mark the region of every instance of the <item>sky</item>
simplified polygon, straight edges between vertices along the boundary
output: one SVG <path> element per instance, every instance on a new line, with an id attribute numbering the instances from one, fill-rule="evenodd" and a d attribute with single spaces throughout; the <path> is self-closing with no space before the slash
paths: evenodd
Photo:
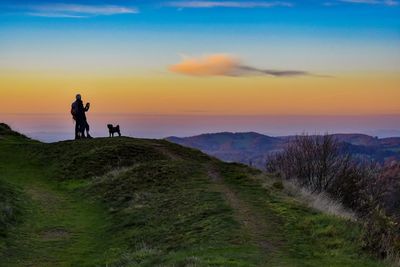
<path id="1" fill-rule="evenodd" d="M 129 123 L 130 131 L 141 136 L 163 137 L 172 134 L 181 135 L 205 132 L 258 130 L 264 133 L 289 134 L 299 131 L 359 131 L 372 134 L 385 132 L 382 136 L 400 133 L 400 126 L 397 119 L 400 113 L 400 1 L 389 0 L 265 1 L 180 0 L 174 1 L 129 0 L 95 1 L 91 0 L 53 1 L 1 0 L 0 5 L 0 119 L 24 131 L 47 134 L 42 139 L 62 139 L 48 117 L 55 113 L 64 124 L 63 129 L 70 126 L 69 109 L 76 93 L 81 93 L 84 101 L 90 101 L 93 124 L 98 124 L 98 135 L 102 134 L 101 124 L 106 116 L 112 116 L 116 123 L 129 121 L 126 117 L 129 113 L 133 122 L 140 115 L 144 121 L 149 116 L 168 117 L 169 125 L 157 128 L 161 120 L 155 120 L 152 130 L 135 132 L 135 124 Z M 291 128 L 295 116 L 305 122 Z M 269 123 L 269 127 L 261 127 L 262 122 Z M 359 127 L 354 127 L 360 120 L 364 123 Z M 326 118 L 319 120 L 306 119 L 315 117 Z M 273 123 L 277 116 L 281 124 Z M 179 124 L 183 117 L 187 123 Z M 44 129 L 34 125 L 47 125 Z M 289 126 L 281 128 L 282 123 Z"/>

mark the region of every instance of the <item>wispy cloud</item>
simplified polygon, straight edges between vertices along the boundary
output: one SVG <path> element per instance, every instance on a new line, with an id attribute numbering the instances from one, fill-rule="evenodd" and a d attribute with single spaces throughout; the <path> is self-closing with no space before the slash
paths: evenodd
<path id="1" fill-rule="evenodd" d="M 262 69 L 242 64 L 238 59 L 232 56 L 224 54 L 213 54 L 215 55 L 210 55 L 199 58 L 185 58 L 180 62 L 169 67 L 169 70 L 176 73 L 194 76 L 233 76 L 231 77 L 240 76 L 262 76 L 264 75 L 280 77 L 297 76 L 319 76 L 305 71 L 295 70 L 284 70 Z"/>
<path id="2" fill-rule="evenodd" d="M 40 12 L 27 12 L 26 15 L 31 16 L 39 17 L 56 18 L 86 18 L 89 16 L 80 15 L 76 15 L 62 14 L 58 13 Z"/>
<path id="3" fill-rule="evenodd" d="M 276 2 L 264 1 L 172 1 L 174 2 L 169 2 L 164 5 L 167 6 L 181 8 L 214 8 L 218 7 L 233 8 L 260 8 L 283 7 L 292 7 L 294 3 L 275 1 Z"/>
<path id="4" fill-rule="evenodd" d="M 325 2 L 321 5 L 328 7 L 336 6 L 339 4 L 336 2 Z"/>
<path id="5" fill-rule="evenodd" d="M 133 14 L 138 13 L 138 9 L 130 7 L 119 6 L 111 5 L 91 5 L 69 4 L 60 3 L 58 4 L 38 5 L 30 6 L 26 7 L 26 14 L 31 16 L 48 17 L 71 18 L 82 18 L 96 16 L 106 16 L 122 14 Z"/>
<path id="6" fill-rule="evenodd" d="M 340 0 L 338 1 L 344 3 L 361 4 L 377 5 L 394 6 L 398 6 L 399 4 L 399 2 L 394 0 Z"/>

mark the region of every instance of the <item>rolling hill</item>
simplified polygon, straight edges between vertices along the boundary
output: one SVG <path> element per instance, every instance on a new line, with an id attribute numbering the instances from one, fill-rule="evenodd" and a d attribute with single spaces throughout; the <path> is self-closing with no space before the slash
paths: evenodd
<path id="1" fill-rule="evenodd" d="M 224 132 L 212 134 L 204 134 L 196 136 L 179 138 L 180 137 L 168 137 L 167 140 L 185 146 L 199 149 L 205 153 L 211 155 L 228 162 L 238 162 L 254 166 L 263 169 L 269 155 L 283 149 L 293 136 L 272 137 L 253 132 L 245 133 L 237 133 Z M 357 158 L 364 159 L 371 159 L 380 162 L 392 159 L 396 160 L 400 160 L 400 137 L 386 138 L 381 139 L 363 134 L 334 134 L 333 136 L 340 142 L 344 153 L 349 153 Z"/>
<path id="2" fill-rule="evenodd" d="M 126 138 L 98 138 L 90 140 L 68 141 L 46 144 L 31 140 L 0 124 L 0 266 L 238 266 L 386 266 L 383 262 L 375 259 L 362 249 L 360 243 L 361 230 L 357 223 L 322 213 L 307 207 L 303 201 L 289 196 L 282 186 L 277 186 L 273 177 L 267 177 L 259 171 L 240 164 L 222 162 L 199 151 L 161 140 Z M 252 143 L 252 137 L 244 141 Z"/>

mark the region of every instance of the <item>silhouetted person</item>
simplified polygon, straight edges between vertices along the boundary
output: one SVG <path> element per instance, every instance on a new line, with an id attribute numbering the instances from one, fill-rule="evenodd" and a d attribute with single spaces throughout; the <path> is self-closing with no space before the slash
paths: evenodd
<path id="1" fill-rule="evenodd" d="M 90 106 L 90 103 L 87 103 L 84 107 L 80 94 L 76 94 L 76 101 L 72 103 L 71 109 L 71 113 L 76 123 L 75 126 L 75 139 L 84 138 L 85 138 L 85 132 L 86 130 L 87 138 L 92 138 L 89 133 L 90 127 L 89 129 L 89 125 L 87 122 L 86 115 L 85 113 L 89 110 Z"/>

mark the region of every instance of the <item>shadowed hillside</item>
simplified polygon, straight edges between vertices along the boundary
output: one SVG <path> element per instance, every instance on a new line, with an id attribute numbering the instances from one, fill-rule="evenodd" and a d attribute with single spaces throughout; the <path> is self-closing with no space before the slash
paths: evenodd
<path id="1" fill-rule="evenodd" d="M 321 213 L 309 208 L 301 201 L 287 195 L 282 185 L 276 185 L 273 178 L 264 176 L 257 170 L 238 164 L 223 163 L 198 151 L 162 140 L 123 138 L 104 138 L 46 144 L 29 140 L 13 132 L 2 124 L 0 130 L 0 220 L 0 266 L 343 266 L 385 266 L 382 262 L 376 260 L 360 247 L 360 228 L 356 223 Z"/>
<path id="2" fill-rule="evenodd" d="M 168 137 L 167 140 L 185 146 L 199 149 L 203 152 L 229 162 L 238 162 L 254 166 L 264 170 L 267 159 L 270 155 L 282 150 L 287 146 L 288 142 L 294 138 L 293 136 L 273 137 L 251 132 L 249 133 L 236 133 L 222 132 L 224 133 L 204 134 L 196 136 L 180 138 L 178 137 Z M 360 134 L 333 134 L 332 136 L 341 143 L 343 153 L 349 153 L 361 160 L 374 160 L 382 163 L 387 160 L 400 160 L 400 137 L 386 138 L 379 139 L 371 136 Z"/>

